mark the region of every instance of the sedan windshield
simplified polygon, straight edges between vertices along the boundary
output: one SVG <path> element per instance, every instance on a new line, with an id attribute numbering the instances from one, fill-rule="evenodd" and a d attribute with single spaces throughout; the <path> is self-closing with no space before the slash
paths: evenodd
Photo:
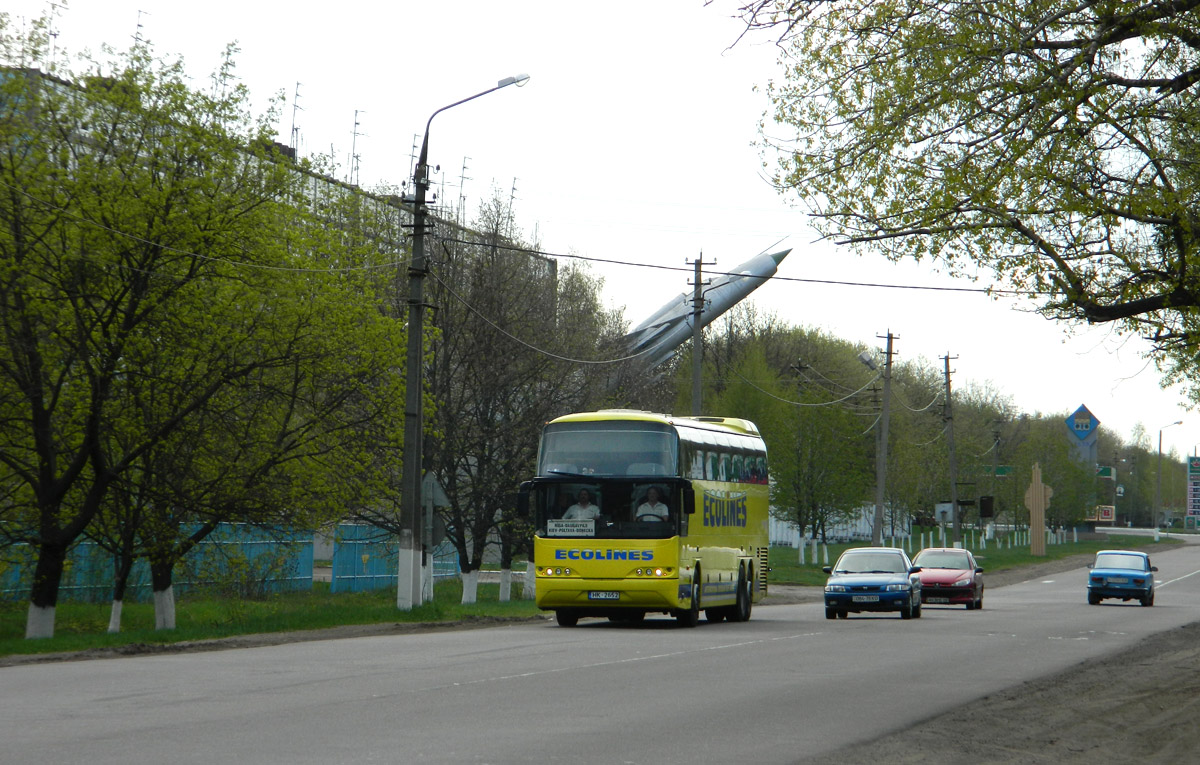
<path id="1" fill-rule="evenodd" d="M 898 555 L 883 553 L 849 553 L 844 555 L 839 559 L 835 572 L 840 573 L 905 573 L 907 569 L 902 558 Z"/>
<path id="2" fill-rule="evenodd" d="M 962 553 L 933 551 L 920 553 L 914 561 L 914 565 L 918 565 L 924 568 L 960 569 L 966 570 L 971 568 L 966 555 Z"/>
<path id="3" fill-rule="evenodd" d="M 1146 559 L 1141 556 L 1135 555 L 1115 553 L 1102 553 L 1097 555 L 1094 568 L 1126 569 L 1142 571 L 1146 570 Z"/>

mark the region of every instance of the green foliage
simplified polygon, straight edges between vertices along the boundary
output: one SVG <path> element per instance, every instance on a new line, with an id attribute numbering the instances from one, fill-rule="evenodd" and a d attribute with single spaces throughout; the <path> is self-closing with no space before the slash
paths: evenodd
<path id="1" fill-rule="evenodd" d="M 42 549 L 32 599 L 37 606 L 55 603 L 60 553 L 85 531 L 123 556 L 152 554 L 169 565 L 198 540 L 179 538 L 180 521 L 282 522 L 311 527 L 365 502 L 390 482 L 401 426 L 403 328 L 382 309 L 389 288 L 375 247 L 398 216 L 365 209 L 348 195 L 313 193 L 305 167 L 289 162 L 272 143 L 273 114 L 251 117 L 246 90 L 235 81 L 231 48 L 208 89 L 193 90 L 179 62 L 163 62 L 141 44 L 107 62 L 85 59 L 61 80 L 25 70 L 5 70 L 0 77 L 0 387 L 0 518 L 7 536 Z M 23 38 L 0 19 L 0 38 L 7 62 L 31 60 L 46 41 L 41 24 Z M 353 236 L 329 224 L 357 221 Z"/>
<path id="2" fill-rule="evenodd" d="M 934 259 L 944 270 L 970 278 L 987 273 L 1035 296 L 1048 317 L 1114 323 L 1119 332 L 1149 336 L 1157 346 L 1156 363 L 1200 401 L 1197 349 L 1200 345 L 1200 271 L 1197 267 L 1199 178 L 1196 160 L 1200 120 L 1197 103 L 1200 16 L 1190 4 L 1138 2 L 1027 2 L 855 0 L 754 1 L 742 6 L 748 25 L 779 40 L 785 75 L 767 85 L 772 106 L 762 130 L 765 148 L 777 150 L 777 183 L 782 191 L 806 201 L 821 232 L 855 248 L 872 248 L 895 258 Z"/>

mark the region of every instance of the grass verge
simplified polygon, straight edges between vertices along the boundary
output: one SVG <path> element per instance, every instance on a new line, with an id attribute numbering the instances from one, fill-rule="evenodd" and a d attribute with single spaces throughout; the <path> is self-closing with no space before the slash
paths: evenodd
<path id="1" fill-rule="evenodd" d="M 177 601 L 176 630 L 155 630 L 152 603 L 126 603 L 123 608 L 121 633 L 107 634 L 110 604 L 60 603 L 56 611 L 55 635 L 50 639 L 26 640 L 24 634 L 28 603 L 0 602 L 0 655 L 68 652 L 140 644 L 165 644 L 232 637 L 240 635 L 317 629 L 361 624 L 430 623 L 497 618 L 527 618 L 539 613 L 532 600 L 499 601 L 499 584 L 479 583 L 476 604 L 461 605 L 461 581 L 457 579 L 436 583 L 434 601 L 406 612 L 397 609 L 395 589 L 358 593 L 330 593 L 328 583 L 314 583 L 312 591 L 281 594 L 260 600 L 200 596 L 181 598 Z M 512 597 L 519 598 L 519 587 L 514 586 Z"/>
<path id="2" fill-rule="evenodd" d="M 25 640 L 24 633 L 28 604 L 24 602 L 0 602 L 0 656 L 68 652 L 143 644 L 166 644 L 226 638 L 243 635 L 320 629 L 348 625 L 456 622 L 486 619 L 516 619 L 532 617 L 540 613 L 531 600 L 499 601 L 499 584 L 479 583 L 476 604 L 461 605 L 461 580 L 452 579 L 435 584 L 435 601 L 407 612 L 396 609 L 394 589 L 362 593 L 330 593 L 328 583 L 315 583 L 311 591 L 282 594 L 261 600 L 196 596 L 179 598 L 176 630 L 155 631 L 152 603 L 125 603 L 120 634 L 107 634 L 110 604 L 62 603 L 57 607 L 55 637 L 42 640 Z M 1113 536 L 1106 539 L 1046 546 L 1046 557 L 1033 557 L 1027 548 L 1008 548 L 992 544 L 986 549 L 973 550 L 984 569 L 995 572 L 1110 548 L 1160 549 L 1179 542 L 1164 537 L 1158 544 L 1143 536 Z M 827 575 L 822 572 L 823 559 L 800 566 L 795 548 L 775 547 L 770 550 L 771 584 L 823 587 Z M 828 552 L 831 564 L 843 550 L 855 545 L 829 545 Z M 511 596 L 519 597 L 518 586 Z"/>
<path id="3" fill-rule="evenodd" d="M 986 549 L 978 547 L 970 548 L 980 566 L 986 571 L 994 572 L 1038 564 L 1080 554 L 1093 554 L 1100 549 L 1161 549 L 1181 543 L 1165 536 L 1157 544 L 1152 537 L 1132 535 L 1111 535 L 1106 538 L 1095 540 L 1090 539 L 1046 546 L 1046 555 L 1038 558 L 1030 553 L 1028 546 L 1008 548 L 990 541 Z M 863 543 L 828 545 L 828 564 L 819 546 L 820 561 L 814 562 L 809 556 L 804 565 L 799 564 L 799 553 L 794 547 L 773 547 L 770 551 L 769 561 L 771 566 L 770 583 L 806 586 L 823 586 L 828 576 L 822 570 L 822 566 L 834 563 L 842 551 L 851 547 L 862 547 Z M 910 554 L 915 556 L 917 549 L 915 545 Z"/>

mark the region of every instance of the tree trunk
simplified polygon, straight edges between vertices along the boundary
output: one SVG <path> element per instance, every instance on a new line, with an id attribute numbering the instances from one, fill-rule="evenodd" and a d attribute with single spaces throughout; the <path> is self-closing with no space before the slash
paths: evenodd
<path id="1" fill-rule="evenodd" d="M 131 554 L 123 553 L 118 556 L 117 564 L 115 568 L 112 606 L 110 612 L 110 620 L 107 631 L 110 634 L 120 633 L 123 599 L 127 589 L 128 579 L 134 562 Z"/>
<path id="2" fill-rule="evenodd" d="M 67 545 L 43 543 L 39 549 L 39 555 L 31 587 L 29 612 L 27 616 L 26 639 L 50 638 L 54 636 L 56 604 L 67 552 Z"/>
<path id="3" fill-rule="evenodd" d="M 173 630 L 176 625 L 175 603 L 173 592 L 172 569 L 172 563 L 151 561 L 151 574 L 155 615 L 155 630 Z"/>
<path id="4" fill-rule="evenodd" d="M 462 604 L 473 604 L 477 602 L 477 595 L 479 572 L 477 569 L 469 572 L 463 572 L 461 576 L 462 582 Z"/>
<path id="5" fill-rule="evenodd" d="M 121 617 L 123 605 L 123 601 L 115 598 L 112 602 L 110 610 L 110 620 L 107 631 L 110 634 L 116 634 L 120 632 L 121 624 Z"/>

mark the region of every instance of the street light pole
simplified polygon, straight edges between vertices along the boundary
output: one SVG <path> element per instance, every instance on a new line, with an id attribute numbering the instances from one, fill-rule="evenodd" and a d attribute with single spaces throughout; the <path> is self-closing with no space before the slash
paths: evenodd
<path id="1" fill-rule="evenodd" d="M 424 518 L 422 498 L 423 427 L 422 423 L 423 397 L 423 316 L 424 312 L 423 281 L 426 273 L 425 238 L 427 223 L 426 195 L 429 185 L 428 150 L 430 126 L 434 117 L 446 110 L 513 84 L 522 85 L 530 79 L 527 73 L 500 80 L 496 86 L 435 110 L 427 122 L 414 177 L 414 214 L 412 256 L 409 269 L 408 330 L 406 365 L 406 388 L 404 445 L 402 465 L 397 607 L 401 610 L 409 610 L 425 601 L 424 581 L 426 566 L 424 543 Z"/>
<path id="2" fill-rule="evenodd" d="M 1165 429 L 1173 426 L 1182 424 L 1182 419 L 1164 426 L 1159 429 L 1156 485 L 1154 515 L 1152 521 L 1156 527 L 1160 524 L 1161 505 L 1162 463 L 1162 434 Z"/>

